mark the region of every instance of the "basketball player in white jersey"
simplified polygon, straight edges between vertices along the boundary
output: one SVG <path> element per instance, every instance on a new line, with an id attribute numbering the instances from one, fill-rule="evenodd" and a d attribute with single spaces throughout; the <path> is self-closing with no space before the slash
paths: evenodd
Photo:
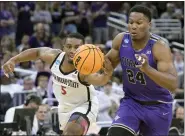
<path id="1" fill-rule="evenodd" d="M 59 103 L 59 108 L 58 112 L 60 125 L 60 129 L 63 135 L 85 135 L 90 125 L 91 124 L 96 121 L 96 119 L 98 112 L 98 101 L 96 96 L 94 87 L 91 85 L 101 86 L 107 83 L 111 76 L 113 71 L 110 61 L 105 58 L 103 73 L 99 74 L 99 73 L 92 74 L 85 76 L 79 73 L 75 68 L 73 64 L 73 57 L 77 48 L 84 44 L 84 38 L 81 34 L 75 33 L 77 34 L 69 34 L 66 39 L 64 46 L 63 51 L 46 47 L 36 48 L 29 49 L 22 52 L 9 60 L 3 65 L 3 69 L 7 77 L 9 73 L 13 72 L 15 65 L 21 62 L 33 60 L 40 59 L 51 65 L 51 69 L 53 81 L 53 89 L 55 96 Z"/>

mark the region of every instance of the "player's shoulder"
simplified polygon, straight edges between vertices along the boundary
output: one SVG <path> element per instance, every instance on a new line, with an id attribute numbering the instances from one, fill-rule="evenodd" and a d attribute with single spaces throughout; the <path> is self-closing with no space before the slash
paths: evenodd
<path id="1" fill-rule="evenodd" d="M 163 56 L 164 54 L 172 52 L 170 50 L 169 44 L 168 44 L 167 40 L 163 39 L 165 38 L 161 38 L 157 40 L 154 45 L 152 51 L 155 58 L 159 58 Z"/>
<path id="2" fill-rule="evenodd" d="M 54 61 L 57 57 L 58 59 L 58 57 L 61 53 L 65 53 L 61 50 L 57 49 L 51 49 L 53 50 L 49 50 L 51 51 L 47 53 L 50 53 L 52 57 L 52 61 Z"/>
<path id="3" fill-rule="evenodd" d="M 151 33 L 151 38 L 149 38 L 155 41 L 155 44 L 153 45 L 164 46 L 169 46 L 169 43 L 167 39 L 158 35 Z"/>
<path id="4" fill-rule="evenodd" d="M 58 57 L 62 52 L 62 50 L 50 48 L 48 47 L 43 47 L 40 53 L 43 53 L 41 55 L 41 59 L 51 65 L 55 60 L 57 57 L 58 59 Z"/>
<path id="5" fill-rule="evenodd" d="M 128 33 L 129 32 L 122 32 L 120 33 L 119 33 L 114 37 L 113 42 L 113 48 L 117 49 L 118 50 L 121 45 L 124 35 Z"/>
<path id="6" fill-rule="evenodd" d="M 113 42 L 121 44 L 122 41 L 125 35 L 129 35 L 130 34 L 127 30 L 126 32 L 122 32 L 117 34 L 114 38 Z"/>
<path id="7" fill-rule="evenodd" d="M 39 47 L 40 51 L 42 54 L 53 55 L 53 54 L 56 55 L 63 52 L 61 51 L 63 50 L 58 49 L 54 49 L 50 47 L 40 47 L 40 49 Z"/>
<path id="8" fill-rule="evenodd" d="M 169 49 L 170 48 L 169 45 L 168 41 L 164 38 L 161 38 L 157 40 L 154 45 L 154 50 L 156 50 Z"/>
<path id="9" fill-rule="evenodd" d="M 59 49 L 51 49 L 51 51 L 50 49 L 51 53 L 56 54 L 62 53 L 63 51 Z"/>
<path id="10" fill-rule="evenodd" d="M 121 40 L 123 39 L 121 38 L 123 38 L 125 34 L 129 34 L 129 32 L 120 32 L 122 33 L 118 33 L 115 37 L 114 39 Z"/>

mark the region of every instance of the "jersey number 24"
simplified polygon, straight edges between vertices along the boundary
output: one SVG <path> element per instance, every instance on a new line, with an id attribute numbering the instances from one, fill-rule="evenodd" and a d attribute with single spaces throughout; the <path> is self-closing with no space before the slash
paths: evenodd
<path id="1" fill-rule="evenodd" d="M 134 71 L 130 70 L 132 69 L 127 69 L 126 72 L 127 72 L 128 80 L 130 83 L 135 84 L 136 84 L 136 81 L 140 82 L 142 85 L 146 85 L 146 81 L 144 76 L 142 72 L 139 71 L 135 74 L 137 75 L 134 75 Z"/>

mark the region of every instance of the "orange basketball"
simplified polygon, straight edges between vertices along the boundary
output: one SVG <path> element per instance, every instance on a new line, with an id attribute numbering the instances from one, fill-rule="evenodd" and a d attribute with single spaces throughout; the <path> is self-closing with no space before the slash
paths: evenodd
<path id="1" fill-rule="evenodd" d="M 101 50 L 94 45 L 90 44 L 86 44 L 81 46 L 76 50 L 75 56 L 74 54 L 73 62 L 76 69 L 81 73 L 85 75 L 86 75 L 90 74 L 95 73 L 101 69 L 103 65 L 104 59 L 104 55 Z"/>

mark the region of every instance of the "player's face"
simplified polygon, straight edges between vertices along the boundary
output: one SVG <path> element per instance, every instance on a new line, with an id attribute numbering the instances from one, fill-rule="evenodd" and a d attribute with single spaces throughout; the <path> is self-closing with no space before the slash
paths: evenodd
<path id="1" fill-rule="evenodd" d="M 130 33 L 133 40 L 137 40 L 141 39 L 147 35 L 149 31 L 151 25 L 151 21 L 150 23 L 148 19 L 144 14 L 137 12 L 132 12 L 129 17 L 128 29 Z"/>
<path id="2" fill-rule="evenodd" d="M 66 58 L 67 58 L 69 63 L 73 63 L 73 58 L 75 54 L 76 49 L 83 44 L 83 41 L 81 39 L 71 38 L 67 38 L 65 42 L 64 48 L 64 52 L 66 52 Z"/>

